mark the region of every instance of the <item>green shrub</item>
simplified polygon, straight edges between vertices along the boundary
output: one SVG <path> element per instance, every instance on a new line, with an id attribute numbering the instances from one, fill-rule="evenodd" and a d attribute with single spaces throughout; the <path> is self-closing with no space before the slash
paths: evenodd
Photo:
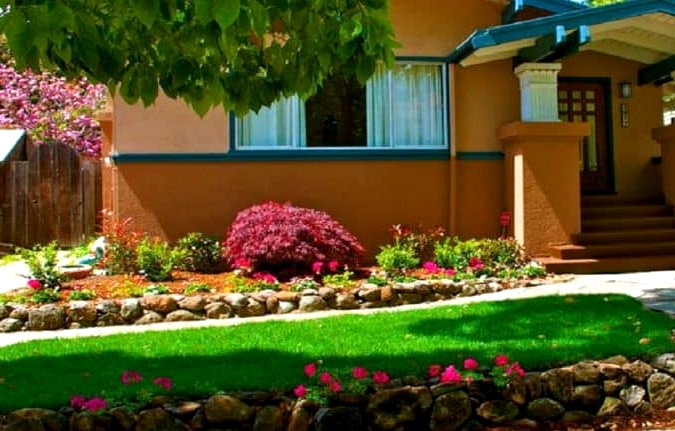
<path id="1" fill-rule="evenodd" d="M 366 283 L 375 284 L 373 285 L 381 286 L 379 287 L 384 286 L 388 284 L 388 280 L 384 277 L 372 274 L 366 279 Z"/>
<path id="2" fill-rule="evenodd" d="M 81 290 L 74 290 L 70 293 L 69 298 L 71 300 L 87 300 L 94 299 L 97 295 L 92 291 L 88 289 L 83 289 Z"/>
<path id="3" fill-rule="evenodd" d="M 446 235 L 445 231 L 442 227 L 424 228 L 421 224 L 413 225 L 395 224 L 390 229 L 395 244 L 403 247 L 413 249 L 415 256 L 423 262 L 433 259 L 434 245 L 442 240 Z"/>
<path id="4" fill-rule="evenodd" d="M 161 284 L 152 284 L 143 289 L 143 295 L 154 295 L 167 294 L 171 293 L 170 291 L 165 285 Z"/>
<path id="5" fill-rule="evenodd" d="M 138 269 L 136 252 L 139 244 L 145 234 L 132 228 L 133 222 L 131 218 L 117 219 L 110 210 L 102 210 L 102 226 L 101 233 L 105 240 L 105 253 L 99 264 L 111 274 L 131 274 L 136 273 Z"/>
<path id="6" fill-rule="evenodd" d="M 212 288 L 208 285 L 204 283 L 190 283 L 190 284 L 186 286 L 183 292 L 184 294 L 189 295 L 199 292 L 211 292 Z"/>
<path id="7" fill-rule="evenodd" d="M 313 278 L 309 277 L 298 277 L 290 280 L 289 285 L 290 290 L 296 292 L 300 292 L 306 289 L 317 289 L 320 285 Z"/>
<path id="8" fill-rule="evenodd" d="M 473 239 L 465 241 L 461 241 L 456 237 L 452 238 L 446 238 L 444 241 L 436 243 L 434 249 L 434 260 L 436 264 L 443 268 L 453 268 L 458 271 L 462 271 L 468 267 L 471 257 L 480 258 L 479 252 L 480 242 Z"/>
<path id="9" fill-rule="evenodd" d="M 176 259 L 176 254 L 165 241 L 161 241 L 156 239 L 150 239 L 144 238 L 139 244 L 136 250 L 137 260 L 137 265 L 141 274 L 150 281 L 167 281 L 171 279 L 171 272 L 174 267 L 174 263 Z"/>
<path id="10" fill-rule="evenodd" d="M 484 261 L 487 266 L 498 268 L 518 268 L 524 265 L 525 261 L 523 249 L 521 245 L 514 239 L 503 239 L 483 239 L 478 241 L 476 253 L 478 257 Z"/>
<path id="11" fill-rule="evenodd" d="M 341 273 L 323 275 L 322 280 L 323 285 L 328 286 L 328 285 L 339 288 L 345 288 L 350 287 L 354 285 L 354 281 L 352 280 L 353 272 L 349 271 L 345 271 Z"/>
<path id="12" fill-rule="evenodd" d="M 202 233 L 192 232 L 178 240 L 177 249 L 179 256 L 176 266 L 187 271 L 202 273 L 216 273 L 220 268 L 223 260 L 222 257 L 223 252 L 221 242 L 216 238 L 210 237 Z"/>
<path id="13" fill-rule="evenodd" d="M 31 297 L 31 301 L 37 303 L 50 303 L 57 302 L 60 298 L 58 291 L 51 289 L 40 289 L 35 292 Z"/>
<path id="14" fill-rule="evenodd" d="M 42 289 L 50 289 L 57 291 L 61 286 L 61 282 L 65 279 L 64 275 L 57 270 L 57 259 L 58 247 L 56 242 L 52 242 L 46 245 L 37 245 L 30 249 L 22 249 L 20 255 L 25 261 L 29 269 L 29 278 L 39 281 L 39 286 L 33 287 L 35 290 Z"/>
<path id="15" fill-rule="evenodd" d="M 379 266 L 384 270 L 389 273 L 395 274 L 404 272 L 408 270 L 416 268 L 420 262 L 419 258 L 415 256 L 415 252 L 412 247 L 395 244 L 393 245 L 387 245 L 382 247 L 380 252 L 376 257 Z"/>

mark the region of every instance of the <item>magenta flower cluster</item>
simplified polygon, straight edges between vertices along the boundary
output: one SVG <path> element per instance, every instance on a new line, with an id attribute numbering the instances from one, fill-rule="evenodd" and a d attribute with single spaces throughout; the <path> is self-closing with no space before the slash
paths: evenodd
<path id="1" fill-rule="evenodd" d="M 105 102 L 106 86 L 90 84 L 85 78 L 72 82 L 47 72 L 35 73 L 29 70 L 19 72 L 7 64 L 0 64 L 0 128 L 18 128 L 25 129 L 35 144 L 41 144 L 48 141 L 58 141 L 72 147 L 82 154 L 93 157 L 100 157 L 102 138 L 100 128 L 94 117 L 95 112 L 101 108 Z"/>
<path id="2" fill-rule="evenodd" d="M 507 379 L 524 377 L 525 371 L 518 362 L 510 362 L 509 358 L 503 354 L 495 356 L 493 368 L 481 369 L 477 360 L 473 358 L 466 358 L 463 362 L 461 370 L 456 368 L 453 363 L 445 367 L 437 364 L 429 366 L 428 371 L 429 378 L 438 378 L 440 383 L 459 384 L 464 382 L 470 383 L 478 378 L 482 378 L 486 373 L 499 385 L 505 384 Z"/>
<path id="3" fill-rule="evenodd" d="M 390 378 L 386 372 L 379 370 L 372 373 L 362 366 L 357 366 L 353 368 L 348 380 L 345 384 L 345 379 L 341 379 L 337 376 L 327 371 L 320 371 L 318 365 L 312 362 L 305 365 L 303 369 L 305 376 L 311 379 L 315 379 L 316 383 L 308 385 L 301 384 L 296 386 L 293 391 L 294 395 L 299 398 L 311 398 L 320 400 L 326 397 L 329 393 L 336 394 L 342 392 L 353 393 L 358 392 L 362 392 L 371 384 L 379 386 L 384 385 L 389 382 Z"/>

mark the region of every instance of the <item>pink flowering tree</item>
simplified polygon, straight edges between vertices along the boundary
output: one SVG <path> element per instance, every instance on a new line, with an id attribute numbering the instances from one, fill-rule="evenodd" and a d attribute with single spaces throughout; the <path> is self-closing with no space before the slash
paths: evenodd
<path id="1" fill-rule="evenodd" d="M 47 72 L 37 73 L 27 70 L 20 72 L 13 67 L 13 61 L 5 59 L 0 66 L 0 128 L 16 128 L 25 129 L 33 142 L 38 145 L 46 142 L 55 141 L 61 142 L 88 156 L 97 157 L 101 154 L 102 137 L 99 125 L 94 118 L 95 112 L 104 106 L 106 86 L 90 84 L 85 78 L 75 81 L 68 81 L 64 78 Z"/>

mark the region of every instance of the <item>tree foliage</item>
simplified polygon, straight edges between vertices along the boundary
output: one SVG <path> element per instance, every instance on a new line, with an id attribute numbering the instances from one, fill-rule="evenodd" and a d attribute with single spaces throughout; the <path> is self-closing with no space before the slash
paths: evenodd
<path id="1" fill-rule="evenodd" d="M 59 68 L 68 78 L 83 74 L 92 81 L 104 83 L 131 104 L 141 100 L 146 107 L 157 98 L 160 89 L 170 97 L 183 99 L 201 116 L 212 107 L 221 105 L 240 114 L 268 105 L 280 97 L 295 94 L 307 96 L 315 92 L 318 86 L 331 72 L 355 77 L 363 84 L 374 72 L 377 62 L 383 61 L 390 66 L 394 60 L 393 49 L 396 45 L 388 15 L 388 0 L 0 0 L 0 32 L 4 33 L 20 68 Z"/>

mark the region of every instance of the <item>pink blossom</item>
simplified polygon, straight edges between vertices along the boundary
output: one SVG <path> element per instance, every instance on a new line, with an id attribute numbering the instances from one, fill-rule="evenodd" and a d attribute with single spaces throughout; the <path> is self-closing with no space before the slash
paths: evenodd
<path id="1" fill-rule="evenodd" d="M 319 381 L 324 384 L 330 384 L 333 380 L 333 378 L 329 372 L 322 372 L 319 376 Z"/>
<path id="2" fill-rule="evenodd" d="M 383 385 L 389 382 L 390 378 L 388 374 L 386 372 L 382 371 L 375 371 L 373 375 L 373 381 L 374 383 L 379 385 Z"/>
<path id="3" fill-rule="evenodd" d="M 509 360 L 507 356 L 503 354 L 499 354 L 495 359 L 494 362 L 496 366 L 504 366 L 508 364 L 509 362 Z"/>
<path id="4" fill-rule="evenodd" d="M 293 392 L 296 397 L 300 398 L 304 398 L 308 392 L 306 387 L 303 385 L 299 385 L 295 387 Z"/>
<path id="5" fill-rule="evenodd" d="M 339 381 L 335 380 L 334 380 L 330 382 L 329 387 L 330 390 L 335 393 L 340 392 L 342 389 L 342 387 Z"/>
<path id="6" fill-rule="evenodd" d="M 305 375 L 308 377 L 313 377 L 317 371 L 316 364 L 312 363 L 309 363 L 305 365 L 303 370 Z"/>
<path id="7" fill-rule="evenodd" d="M 506 371 L 506 375 L 509 376 L 514 373 L 518 375 L 518 376 L 522 378 L 525 374 L 525 370 L 520 366 L 518 362 L 515 362 L 509 366 Z"/>
<path id="8" fill-rule="evenodd" d="M 70 398 L 70 403 L 71 407 L 76 408 L 82 408 L 82 407 L 86 401 L 86 399 L 81 395 L 75 395 Z"/>
<path id="9" fill-rule="evenodd" d="M 100 410 L 104 409 L 108 407 L 108 403 L 104 399 L 97 397 L 89 399 L 82 404 L 82 408 L 91 412 L 96 412 Z"/>
<path id="10" fill-rule="evenodd" d="M 466 358 L 463 363 L 463 368 L 467 370 L 477 370 L 478 368 L 478 362 L 473 358 Z"/>
<path id="11" fill-rule="evenodd" d="M 469 261 L 469 267 L 475 270 L 480 270 L 484 268 L 484 264 L 482 260 L 479 258 L 475 257 L 471 257 Z"/>
<path id="12" fill-rule="evenodd" d="M 435 364 L 430 366 L 429 367 L 428 371 L 429 377 L 430 377 L 434 378 L 439 376 L 442 370 L 442 369 L 441 365 Z"/>
<path id="13" fill-rule="evenodd" d="M 157 385 L 161 387 L 166 391 L 170 391 L 173 386 L 173 382 L 170 378 L 166 377 L 158 377 L 153 380 L 153 384 Z"/>
<path id="14" fill-rule="evenodd" d="M 444 274 L 448 276 L 454 276 L 458 273 L 457 272 L 455 269 L 451 268 L 447 269 L 445 269 Z"/>
<path id="15" fill-rule="evenodd" d="M 324 263 L 320 261 L 315 261 L 312 265 L 312 272 L 316 274 L 320 274 L 323 268 Z"/>
<path id="16" fill-rule="evenodd" d="M 123 384 L 127 385 L 140 382 L 142 380 L 142 376 L 136 371 L 128 370 L 123 372 L 121 376 L 121 380 Z"/>
<path id="17" fill-rule="evenodd" d="M 328 262 L 328 268 L 330 272 L 335 272 L 338 270 L 339 266 L 339 262 L 336 260 L 332 260 Z"/>
<path id="18" fill-rule="evenodd" d="M 266 272 L 258 272 L 254 274 L 253 274 L 252 278 L 256 280 L 258 280 L 262 281 L 266 283 L 276 283 L 277 281 L 276 277 Z"/>
<path id="19" fill-rule="evenodd" d="M 456 384 L 462 382 L 462 377 L 460 373 L 455 369 L 454 365 L 449 365 L 443 372 L 440 377 L 440 383 L 451 383 Z"/>
<path id="20" fill-rule="evenodd" d="M 35 290 L 39 290 L 42 286 L 41 282 L 39 280 L 32 278 L 27 281 L 27 286 L 32 289 Z"/>
<path id="21" fill-rule="evenodd" d="M 424 271 L 430 274 L 435 274 L 440 273 L 441 269 L 435 262 L 431 261 L 428 261 L 423 263 L 422 267 Z"/>
<path id="22" fill-rule="evenodd" d="M 369 373 L 365 367 L 354 367 L 352 371 L 352 374 L 355 379 L 360 380 L 368 377 Z"/>
<path id="23" fill-rule="evenodd" d="M 251 266 L 251 260 L 245 257 L 240 257 L 236 259 L 235 258 L 233 265 L 235 268 L 242 269 L 249 269 Z"/>

